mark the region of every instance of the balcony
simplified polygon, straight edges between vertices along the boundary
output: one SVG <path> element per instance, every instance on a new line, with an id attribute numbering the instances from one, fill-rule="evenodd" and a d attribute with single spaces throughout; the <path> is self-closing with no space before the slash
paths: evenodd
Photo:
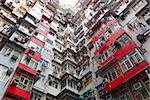
<path id="1" fill-rule="evenodd" d="M 73 92 L 77 94 L 79 94 L 77 87 L 77 85 L 78 79 L 70 75 L 66 74 L 65 73 L 66 78 L 65 76 L 65 79 L 62 80 L 62 88 L 61 92 L 67 89 L 68 90 Z M 68 76 L 66 76 L 66 75 L 67 75 Z"/>
<path id="2" fill-rule="evenodd" d="M 0 58 L 4 58 L 2 59 L 0 59 L 0 64 L 14 68 L 15 68 L 18 66 L 18 62 L 20 61 L 18 61 L 21 53 L 18 51 L 12 50 L 12 48 L 8 49 L 5 48 L 5 47 L 1 50 L 0 54 Z"/>
<path id="3" fill-rule="evenodd" d="M 0 33 L 1 33 L 7 36 L 10 36 L 11 30 L 10 31 L 11 27 L 10 25 L 1 24 L 0 27 Z"/>
<path id="4" fill-rule="evenodd" d="M 95 42 L 96 42 L 101 34 L 103 34 L 111 27 L 116 23 L 116 20 L 109 20 L 111 21 L 107 22 L 106 26 L 97 32 L 95 36 L 92 37 L 92 41 Z"/>
<path id="5" fill-rule="evenodd" d="M 13 85 L 9 85 L 6 91 L 6 95 L 5 93 L 4 98 L 8 96 L 9 97 L 10 96 L 14 96 L 16 100 L 17 99 L 21 99 L 30 100 L 30 98 L 31 92 L 27 91 Z"/>
<path id="6" fill-rule="evenodd" d="M 69 60 L 76 64 L 75 58 L 70 56 L 66 56 L 64 59 L 64 61 L 67 60 Z"/>
<path id="7" fill-rule="evenodd" d="M 101 63 L 100 62 L 99 68 L 101 68 L 107 65 L 108 64 L 110 64 L 112 60 L 113 62 L 114 59 L 118 59 L 118 60 L 122 58 L 126 55 L 133 50 L 133 49 L 138 47 L 134 42 L 130 41 L 129 40 L 126 44 L 119 48 L 118 49 L 117 51 L 113 52 L 113 54 Z"/>
<path id="8" fill-rule="evenodd" d="M 89 65 L 88 67 L 83 70 L 83 68 L 80 72 L 79 77 L 80 79 L 84 77 L 85 75 L 89 75 L 87 74 L 93 71 L 89 68 Z"/>
<path id="9" fill-rule="evenodd" d="M 15 24 L 17 21 L 15 17 L 10 14 L 9 14 L 6 12 L 2 10 L 0 10 L 0 11 L 2 14 L 0 16 L 3 18 L 7 20 L 13 24 Z"/>
<path id="10" fill-rule="evenodd" d="M 142 34 L 140 34 L 137 36 L 137 40 L 142 44 L 144 44 L 149 38 L 150 33 L 150 29 L 146 31 Z"/>
<path id="11" fill-rule="evenodd" d="M 122 84 L 129 80 L 136 75 L 142 71 L 146 68 L 149 67 L 149 63 L 144 60 L 142 62 L 133 67 L 129 70 L 124 73 L 114 80 L 108 83 L 109 84 L 105 86 L 107 87 L 104 87 L 107 92 L 108 92 L 115 88 L 121 84 Z"/>
<path id="12" fill-rule="evenodd" d="M 25 20 L 33 26 L 36 27 L 38 26 L 38 20 L 34 18 L 31 17 L 33 16 L 29 16 L 25 17 Z"/>
<path id="13" fill-rule="evenodd" d="M 24 52 L 24 55 L 25 53 L 28 59 L 34 58 L 36 61 L 40 61 L 41 59 L 41 54 L 35 51 L 34 50 L 34 49 L 27 48 Z"/>
<path id="14" fill-rule="evenodd" d="M 38 20 L 40 20 L 42 18 L 43 10 L 41 10 L 45 8 L 40 5 L 35 5 L 32 7 L 33 8 L 29 10 L 28 13 L 28 14 L 33 15 L 31 16 Z"/>
<path id="15" fill-rule="evenodd" d="M 144 0 L 139 0 L 141 1 L 136 0 L 139 1 L 135 3 L 137 4 L 132 7 L 133 9 L 136 13 L 137 15 L 139 12 L 140 11 L 148 4 L 148 1 Z"/>
<path id="16" fill-rule="evenodd" d="M 31 74 L 36 76 L 37 75 L 37 71 L 33 69 L 22 63 L 18 63 L 20 64 L 18 65 L 20 69 L 24 70 L 25 71 L 30 73 Z M 33 76 L 32 75 L 32 77 L 33 77 Z"/>
<path id="17" fill-rule="evenodd" d="M 57 58 L 54 54 L 54 59 L 52 60 L 54 60 L 60 64 L 61 64 L 63 59 L 57 56 Z"/>
<path id="18" fill-rule="evenodd" d="M 50 4 L 49 3 L 46 7 L 53 12 L 55 12 L 55 8 Z"/>
<path id="19" fill-rule="evenodd" d="M 27 48 L 28 45 L 30 40 L 28 36 L 25 36 L 20 34 L 14 33 L 10 38 L 9 40 L 14 42 L 20 46 L 24 48 Z"/>
<path id="20" fill-rule="evenodd" d="M 20 25 L 18 29 L 19 30 L 25 34 L 29 36 L 31 36 L 31 33 L 33 33 L 28 30 L 30 29 L 25 28 L 25 27 Z"/>
<path id="21" fill-rule="evenodd" d="M 118 15 L 125 10 L 128 6 L 133 0 L 126 0 L 126 2 L 122 2 L 119 6 L 119 8 L 118 6 L 116 11 L 115 11 L 117 15 Z"/>
<path id="22" fill-rule="evenodd" d="M 118 31 L 113 34 L 109 37 L 108 41 L 106 41 L 99 49 L 98 48 L 96 52 L 99 53 L 103 52 L 106 48 L 107 48 L 116 40 L 126 32 L 121 28 L 119 29 L 118 30 Z"/>
<path id="23" fill-rule="evenodd" d="M 58 51 L 61 52 L 62 52 L 64 48 L 63 49 L 63 45 L 56 41 L 55 44 L 54 48 Z"/>
<path id="24" fill-rule="evenodd" d="M 24 8 L 26 7 L 20 6 L 20 8 L 15 9 L 11 12 L 18 17 L 22 18 L 25 14 L 26 12 L 27 11 L 22 9 L 26 9 Z"/>

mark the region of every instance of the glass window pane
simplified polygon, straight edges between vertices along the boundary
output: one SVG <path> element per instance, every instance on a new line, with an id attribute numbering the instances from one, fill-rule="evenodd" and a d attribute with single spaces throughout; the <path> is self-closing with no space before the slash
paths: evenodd
<path id="1" fill-rule="evenodd" d="M 136 65 L 137 63 L 133 56 L 131 56 L 130 58 L 130 62 L 131 61 L 133 65 Z"/>
<path id="2" fill-rule="evenodd" d="M 129 70 L 132 66 L 131 64 L 127 59 L 125 62 L 125 63 L 127 66 Z"/>
<path id="3" fill-rule="evenodd" d="M 142 59 L 140 55 L 139 54 L 135 54 L 135 56 L 138 62 L 140 62 Z"/>
<path id="4" fill-rule="evenodd" d="M 114 69 L 111 70 L 113 78 L 114 80 L 117 76 Z"/>
<path id="5" fill-rule="evenodd" d="M 121 65 L 123 72 L 126 72 L 127 70 L 126 65 L 124 63 L 122 64 Z"/>
<path id="6" fill-rule="evenodd" d="M 20 82 L 22 83 L 24 80 L 23 76 L 22 78 L 21 76 Z"/>
<path id="7" fill-rule="evenodd" d="M 149 95 L 145 89 L 143 92 L 142 90 L 142 94 L 144 98 L 145 99 L 149 97 Z"/>
<path id="8" fill-rule="evenodd" d="M 142 94 L 137 94 L 136 97 L 137 100 L 143 100 L 143 99 L 141 95 Z"/>
<path id="9" fill-rule="evenodd" d="M 25 80 L 24 84 L 27 85 L 28 84 L 28 80 Z"/>
<path id="10" fill-rule="evenodd" d="M 123 96 L 119 99 L 124 100 L 125 100 L 125 97 Z"/>
<path id="11" fill-rule="evenodd" d="M 108 75 L 111 82 L 113 80 L 111 75 L 109 71 Z"/>
<path id="12" fill-rule="evenodd" d="M 115 69 L 117 73 L 117 77 L 118 76 L 120 75 L 120 71 L 117 65 L 115 68 Z"/>
<path id="13" fill-rule="evenodd" d="M 129 94 L 131 93 L 127 93 L 126 96 L 127 100 L 133 100 L 131 95 Z"/>

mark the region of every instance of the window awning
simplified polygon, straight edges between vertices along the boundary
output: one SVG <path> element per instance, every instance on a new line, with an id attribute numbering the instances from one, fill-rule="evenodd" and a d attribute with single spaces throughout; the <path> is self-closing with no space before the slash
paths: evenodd
<path id="1" fill-rule="evenodd" d="M 37 71 L 31 68 L 24 64 L 20 63 L 19 64 L 19 68 L 20 68 L 34 75 L 38 74 L 37 73 Z"/>

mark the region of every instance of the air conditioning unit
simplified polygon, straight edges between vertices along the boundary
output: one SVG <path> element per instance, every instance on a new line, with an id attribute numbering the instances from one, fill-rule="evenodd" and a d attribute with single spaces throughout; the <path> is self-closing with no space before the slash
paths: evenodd
<path id="1" fill-rule="evenodd" d="M 137 82 L 137 83 L 133 85 L 134 90 L 137 90 L 141 88 L 142 86 L 143 85 L 139 82 Z"/>
<path id="2" fill-rule="evenodd" d="M 12 54 L 11 60 L 17 61 L 18 57 L 19 56 L 13 55 Z"/>

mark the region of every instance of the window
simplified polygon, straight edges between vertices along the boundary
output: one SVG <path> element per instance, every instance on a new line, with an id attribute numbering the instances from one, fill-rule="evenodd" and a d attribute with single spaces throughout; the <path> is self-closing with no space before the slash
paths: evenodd
<path id="1" fill-rule="evenodd" d="M 68 86 L 73 87 L 71 88 L 77 89 L 77 82 L 76 82 L 72 80 L 68 80 Z"/>
<path id="2" fill-rule="evenodd" d="M 89 75 L 85 78 L 84 85 L 84 87 L 87 87 L 92 81 L 92 77 L 93 76 Z"/>
<path id="3" fill-rule="evenodd" d="M 34 69 L 36 69 L 38 65 L 38 62 L 35 60 L 27 56 L 25 56 L 21 62 Z"/>
<path id="4" fill-rule="evenodd" d="M 125 34 L 123 35 L 113 43 L 111 44 L 112 46 L 112 51 L 115 52 L 123 46 L 129 41 L 129 37 Z"/>
<path id="5" fill-rule="evenodd" d="M 31 98 L 31 100 L 42 100 L 42 96 L 36 93 L 32 93 Z"/>
<path id="6" fill-rule="evenodd" d="M 46 100 L 54 100 L 52 98 L 48 97 L 47 96 Z"/>
<path id="7" fill-rule="evenodd" d="M 53 72 L 55 75 L 59 73 L 60 72 L 60 68 L 57 67 L 59 66 L 53 65 L 52 65 L 54 69 Z"/>
<path id="8" fill-rule="evenodd" d="M 109 83 L 110 82 L 116 78 L 120 75 L 120 71 L 117 65 L 114 65 L 112 68 L 105 72 L 103 77 L 107 79 L 108 79 Z"/>
<path id="9" fill-rule="evenodd" d="M 67 79 L 66 78 L 62 80 L 61 87 L 64 88 L 65 87 L 67 83 Z"/>
<path id="10" fill-rule="evenodd" d="M 121 100 L 133 100 L 133 99 L 130 93 L 127 93 L 123 95 L 118 99 Z"/>
<path id="11" fill-rule="evenodd" d="M 113 98 L 116 100 L 133 100 L 133 98 L 130 92 L 126 89 L 124 90 L 118 94 L 116 94 L 118 95 Z M 142 100 L 142 99 L 141 98 L 141 100 Z"/>
<path id="12" fill-rule="evenodd" d="M 42 58 L 41 57 L 40 64 L 43 66 L 48 67 L 49 62 L 45 60 Z"/>
<path id="13" fill-rule="evenodd" d="M 123 72 L 125 72 L 136 65 L 137 64 L 141 62 L 142 60 L 143 62 L 143 58 L 139 51 L 136 49 L 130 53 L 127 55 L 126 54 L 126 58 L 125 56 L 121 61 L 121 65 Z"/>
<path id="14" fill-rule="evenodd" d="M 60 50 L 62 50 L 62 45 L 60 43 L 56 42 L 56 47 Z"/>
<path id="15" fill-rule="evenodd" d="M 51 45 L 53 45 L 53 41 L 47 38 L 46 41 L 48 43 Z"/>
<path id="16" fill-rule="evenodd" d="M 17 61 L 18 57 L 19 59 L 20 53 L 16 51 L 14 51 L 11 57 L 11 60 L 16 61 Z"/>
<path id="17" fill-rule="evenodd" d="M 51 86 L 57 89 L 58 89 L 58 82 L 54 81 L 50 81 L 49 84 Z"/>
<path id="18" fill-rule="evenodd" d="M 101 47 L 104 43 L 105 42 L 107 41 L 107 37 L 103 35 L 102 34 L 96 42 L 96 47 L 97 49 Z"/>
<path id="19" fill-rule="evenodd" d="M 13 50 L 12 48 L 5 46 L 2 51 L 2 52 L 4 55 L 5 56 L 10 56 Z"/>
<path id="20" fill-rule="evenodd" d="M 108 48 L 104 50 L 102 54 L 101 53 L 99 58 L 101 63 L 102 62 L 104 61 L 112 55 L 112 53 L 109 47 Z"/>
<path id="21" fill-rule="evenodd" d="M 30 42 L 29 47 L 32 48 L 30 47 L 34 48 L 34 51 L 41 53 L 42 49 L 42 47 L 41 47 L 37 44 L 33 42 Z"/>
<path id="22" fill-rule="evenodd" d="M 52 57 L 52 51 L 50 49 L 46 48 L 44 48 L 43 52 L 42 50 L 42 55 L 48 59 L 51 59 Z"/>
<path id="23" fill-rule="evenodd" d="M 40 33 L 45 32 L 49 31 L 48 30 L 47 28 L 42 25 L 39 25 L 39 29 Z"/>
<path id="24" fill-rule="evenodd" d="M 116 32 L 117 32 L 117 31 L 120 27 L 121 26 L 117 23 L 115 23 L 110 29 L 110 31 L 107 31 L 111 34 L 112 34 Z"/>
<path id="25" fill-rule="evenodd" d="M 36 38 L 37 38 L 42 41 L 46 40 L 45 39 L 45 38 L 42 34 L 38 33 L 40 34 L 37 34 Z"/>
<path id="26" fill-rule="evenodd" d="M 38 65 L 38 62 L 36 60 L 32 59 L 31 59 L 28 65 L 30 67 L 34 69 L 36 69 Z"/>
<path id="27" fill-rule="evenodd" d="M 5 66 L 0 65 L 0 82 L 3 81 L 5 81 L 6 77 L 6 74 L 8 69 L 6 68 L 5 67 Z"/>
<path id="28" fill-rule="evenodd" d="M 2 29 L 1 32 L 6 35 L 9 35 L 10 31 L 10 26 L 5 24 L 4 24 Z"/>
<path id="29" fill-rule="evenodd" d="M 18 87 L 19 87 L 26 90 L 30 90 L 32 85 L 32 79 L 28 78 L 27 76 L 21 75 L 21 76 L 17 78 L 19 78 L 19 82 Z"/>
<path id="30" fill-rule="evenodd" d="M 133 8 L 133 10 L 137 11 L 139 8 L 140 7 L 143 5 L 144 1 L 143 0 L 139 0 L 132 8 Z"/>
<path id="31" fill-rule="evenodd" d="M 118 40 L 118 41 L 120 44 L 122 46 L 128 42 L 129 41 L 129 37 L 125 34 L 121 36 Z"/>
<path id="32" fill-rule="evenodd" d="M 2 41 L 3 37 L 3 36 L 0 35 L 0 43 Z"/>

